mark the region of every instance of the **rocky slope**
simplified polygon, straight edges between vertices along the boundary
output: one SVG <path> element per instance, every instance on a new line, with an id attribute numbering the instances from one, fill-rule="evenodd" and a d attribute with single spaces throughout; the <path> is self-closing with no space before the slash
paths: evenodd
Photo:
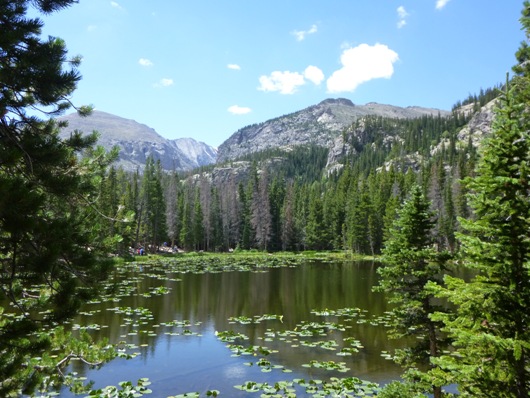
<path id="1" fill-rule="evenodd" d="M 161 136 L 153 129 L 138 122 L 100 111 L 94 111 L 89 117 L 83 118 L 74 113 L 60 118 L 68 122 L 68 127 L 62 130 L 61 136 L 68 136 L 72 131 L 77 130 L 87 133 L 97 130 L 100 134 L 98 144 L 108 149 L 118 145 L 120 150 L 117 165 L 122 167 L 126 170 L 134 171 L 138 168 L 142 169 L 148 156 L 153 156 L 155 160 L 160 159 L 162 167 L 166 170 L 186 171 L 199 167 L 215 163 L 217 155 L 216 149 L 206 144 L 190 138 L 182 138 L 174 140 L 169 140 Z"/>
<path id="2" fill-rule="evenodd" d="M 436 109 L 417 107 L 410 107 L 404 108 L 395 106 L 373 103 L 369 103 L 365 105 L 355 105 L 349 99 L 327 99 L 318 104 L 294 113 L 242 128 L 236 132 L 218 148 L 218 162 L 220 163 L 253 153 L 276 147 L 282 148 L 307 144 L 314 144 L 327 147 L 334 147 L 336 138 L 340 136 L 342 131 L 349 126 L 356 120 L 367 115 L 376 115 L 394 118 L 413 118 L 431 114 L 446 116 L 449 112 Z"/>
<path id="3" fill-rule="evenodd" d="M 467 146 L 470 140 L 473 146 L 478 147 L 484 138 L 491 133 L 492 125 L 495 115 L 495 108 L 498 100 L 494 99 L 483 106 L 477 111 L 473 112 L 474 104 L 466 105 L 456 109 L 455 111 L 470 118 L 467 124 L 458 131 L 457 136 L 458 146 L 463 147 Z M 364 145 L 370 141 L 369 137 L 366 135 L 365 120 L 361 120 L 355 127 L 353 125 L 345 130 L 344 133 L 338 136 L 330 147 L 327 163 L 326 170 L 331 172 L 341 168 L 341 160 L 347 156 L 355 154 L 355 149 L 351 146 L 352 139 L 362 145 Z M 388 170 L 392 164 L 397 167 L 403 166 L 415 170 L 419 169 L 423 159 L 421 155 L 416 152 L 400 158 L 390 159 L 382 166 Z M 383 145 L 387 145 L 391 146 L 395 143 L 400 141 L 403 142 L 399 129 L 393 128 L 392 123 L 388 123 L 384 134 Z M 450 144 L 450 139 L 443 136 L 439 142 L 431 147 L 430 153 L 433 155 L 444 148 L 448 148 Z"/>

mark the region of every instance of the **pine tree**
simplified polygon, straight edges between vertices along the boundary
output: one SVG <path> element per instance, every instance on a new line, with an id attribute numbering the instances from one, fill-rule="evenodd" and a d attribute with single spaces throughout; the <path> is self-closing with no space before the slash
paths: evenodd
<path id="1" fill-rule="evenodd" d="M 407 371 L 403 377 L 411 383 L 413 391 L 430 392 L 437 398 L 442 396 L 441 385 L 434 381 L 429 372 L 432 368 L 430 360 L 440 355 L 441 349 L 445 347 L 445 342 L 440 330 L 442 324 L 430 319 L 431 314 L 441 309 L 434 302 L 434 295 L 426 289 L 427 282 L 441 282 L 446 257 L 437 253 L 433 246 L 434 240 L 433 232 L 435 221 L 429 202 L 424 196 L 420 187 L 416 185 L 412 187 L 410 197 L 402 206 L 383 250 L 383 266 L 378 271 L 381 276 L 380 284 L 373 290 L 389 293 L 389 301 L 397 306 L 392 311 L 396 319 L 390 331 L 393 337 L 413 336 L 417 338 L 415 345 L 397 351 L 397 360 Z M 427 367 L 428 371 L 421 371 L 421 367 Z"/>
<path id="2" fill-rule="evenodd" d="M 310 250 L 322 250 L 326 248 L 326 237 L 324 225 L 323 205 L 319 187 L 315 183 L 311 190 L 311 195 L 309 200 L 309 204 L 306 228 L 305 227 L 306 235 L 306 248 Z"/>
<path id="3" fill-rule="evenodd" d="M 270 203 L 268 181 L 268 173 L 265 169 L 255 184 L 252 196 L 251 211 L 251 219 L 250 219 L 255 238 L 255 243 L 260 250 L 268 250 L 272 231 L 272 220 L 270 208 Z"/>
<path id="4" fill-rule="evenodd" d="M 454 339 L 455 353 L 442 358 L 439 362 L 458 385 L 463 396 L 504 397 L 526 398 L 530 396 L 530 209 L 530 116 L 527 111 L 530 100 L 530 49 L 525 41 L 516 55 L 519 63 L 514 69 L 517 74 L 511 82 L 507 82 L 505 91 L 501 97 L 492 128 L 492 135 L 483 145 L 478 163 L 475 177 L 465 180 L 470 193 L 469 202 L 476 216 L 472 219 L 460 220 L 466 235 L 460 235 L 463 265 L 478 274 L 470 281 L 446 277 L 447 289 L 439 289 L 440 295 L 457 306 L 455 317 L 439 316 L 446 324 L 446 330 Z M 530 32 L 530 2 L 525 1 L 521 20 L 528 39 Z"/>
<path id="5" fill-rule="evenodd" d="M 449 289 L 439 293 L 458 306 L 456 318 L 442 317 L 447 326 L 447 331 L 455 339 L 456 355 L 445 357 L 442 363 L 456 379 L 464 396 L 505 397 L 528 397 L 530 393 L 530 330 L 530 275 L 529 271 L 530 247 L 528 236 L 530 209 L 528 173 L 530 161 L 530 137 L 528 133 L 530 125 L 526 117 L 520 117 L 522 108 L 517 102 L 519 95 L 516 90 L 527 83 L 516 79 L 515 84 L 501 101 L 503 105 L 497 112 L 493 136 L 484 146 L 482 157 L 478 162 L 477 176 L 468 182 L 470 204 L 477 219 L 460 221 L 468 235 L 460 235 L 464 265 L 479 273 L 469 284 L 458 278 L 445 278 Z"/>
<path id="6" fill-rule="evenodd" d="M 97 201 L 98 211 L 94 213 L 92 219 L 93 231 L 98 234 L 98 241 L 103 242 L 111 248 L 115 254 L 123 254 L 127 253 L 127 244 L 130 242 L 124 242 L 125 238 L 129 237 L 134 215 L 133 211 L 125 207 L 126 198 L 120 195 L 122 188 L 118 179 L 118 171 L 112 165 L 106 173 L 102 173 L 100 187 L 100 193 Z"/>
<path id="7" fill-rule="evenodd" d="M 335 184 L 329 181 L 325 190 L 323 200 L 323 229 L 321 233 L 324 235 L 324 239 L 327 240 L 326 244 L 327 248 L 339 250 L 342 249 L 343 245 L 342 229 L 344 224 L 346 201 L 344 192 Z"/>
<path id="8" fill-rule="evenodd" d="M 205 250 L 205 236 L 204 219 L 204 215 L 200 193 L 199 189 L 197 189 L 195 195 L 193 206 L 193 211 L 191 232 L 192 242 L 193 246 L 196 251 Z"/>
<path id="9" fill-rule="evenodd" d="M 169 246 L 174 247 L 178 239 L 180 230 L 179 225 L 178 200 L 179 196 L 179 178 L 177 173 L 174 170 L 169 177 L 169 181 L 166 185 L 165 195 L 164 195 L 166 202 L 166 222 L 168 235 L 171 245 Z"/>
<path id="10" fill-rule="evenodd" d="M 288 250 L 292 251 L 297 249 L 296 245 L 297 241 L 296 236 L 296 226 L 294 214 L 295 212 L 295 202 L 294 185 L 292 182 L 287 185 L 286 193 L 283 205 L 282 212 L 282 232 L 281 236 L 282 246 L 283 251 Z"/>
<path id="11" fill-rule="evenodd" d="M 10 317 L 0 307 L 0 395 L 5 396 L 20 393 L 20 388 L 25 387 L 28 394 L 47 370 L 40 371 L 27 361 L 31 355 L 36 356 L 53 340 L 40 333 L 73 315 L 83 301 L 95 292 L 100 281 L 105 278 L 112 261 L 107 255 L 109 247 L 98 239 L 99 226 L 95 227 L 92 223 L 99 210 L 96 206 L 101 181 L 100 177 L 112 159 L 101 148 L 93 149 L 98 134 L 83 135 L 74 131 L 68 139 L 59 138 L 59 128 L 67 125 L 48 118 L 58 116 L 71 106 L 69 98 L 81 77 L 76 69 L 80 62 L 80 57 L 68 59 L 65 44 L 61 39 L 52 37 L 44 40 L 40 37 L 43 24 L 40 19 L 27 17 L 29 5 L 44 13 L 50 13 L 74 4 L 73 0 L 50 0 L 46 1 L 0 0 L 0 193 L 0 295 L 15 306 L 21 316 Z M 85 116 L 91 110 L 80 107 L 79 112 Z M 34 288 L 37 284 L 44 286 L 35 294 Z M 40 116 L 31 116 L 28 111 Z"/>
<path id="12" fill-rule="evenodd" d="M 352 184 L 350 188 L 346 219 L 347 218 L 346 231 L 348 247 L 356 253 L 365 254 L 372 254 L 370 243 L 369 218 L 372 210 L 367 185 L 365 181 L 361 181 L 359 186 Z"/>
<path id="13" fill-rule="evenodd" d="M 233 249 L 237 246 L 240 240 L 240 227 L 241 221 L 239 217 L 241 204 L 239 199 L 237 186 L 234 175 L 231 174 L 227 183 L 223 184 L 217 188 L 219 191 L 222 223 L 223 245 L 227 248 Z"/>
<path id="14" fill-rule="evenodd" d="M 246 190 L 242 182 L 239 184 L 238 189 L 240 206 L 239 208 L 240 230 L 239 237 L 240 235 L 240 240 L 239 244 L 242 249 L 249 249 L 251 244 L 252 236 L 253 235 L 252 228 L 250 220 L 250 205 L 251 201 L 249 196 L 251 196 L 252 190 L 251 182 L 249 182 L 249 185 Z"/>
<path id="15" fill-rule="evenodd" d="M 142 180 L 142 189 L 141 194 L 144 214 L 142 226 L 143 236 L 143 243 L 149 245 L 152 252 L 156 251 L 161 243 L 167 238 L 166 217 L 166 203 L 164 197 L 162 186 L 162 171 L 159 159 L 156 163 L 150 155 L 147 159 Z"/>
<path id="16" fill-rule="evenodd" d="M 223 249 L 223 228 L 222 221 L 221 208 L 219 194 L 218 190 L 214 188 L 211 188 L 211 201 L 209 218 L 210 218 L 209 224 L 210 228 L 210 237 L 208 246 L 206 249 L 209 251 L 219 251 Z"/>
<path id="17" fill-rule="evenodd" d="M 180 219 L 179 223 L 180 227 L 179 236 L 179 245 L 186 250 L 193 250 L 192 218 L 192 207 L 190 203 L 191 202 L 189 192 L 186 192 L 186 194 L 182 194 L 179 198 L 179 202 L 178 204 Z"/>
<path id="18" fill-rule="evenodd" d="M 270 249 L 274 251 L 280 250 L 282 247 L 281 239 L 282 235 L 282 225 L 281 223 L 282 207 L 285 195 L 285 186 L 283 178 L 276 176 L 270 185 L 269 205 L 271 216 L 271 228 Z"/>

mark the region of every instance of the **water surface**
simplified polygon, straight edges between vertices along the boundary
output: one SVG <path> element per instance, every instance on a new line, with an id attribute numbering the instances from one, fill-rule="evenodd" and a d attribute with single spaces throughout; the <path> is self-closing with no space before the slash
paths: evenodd
<path id="1" fill-rule="evenodd" d="M 381 352 L 393 350 L 398 342 L 388 339 L 381 320 L 388 308 L 383 294 L 370 291 L 377 280 L 376 264 L 369 262 L 309 262 L 297 266 L 267 269 L 259 272 L 239 271 L 200 274 L 172 272 L 162 266 L 153 267 L 148 264 L 131 266 L 128 277 L 130 293 L 116 301 L 109 300 L 86 305 L 81 315 L 73 321 L 74 328 L 87 327 L 95 338 L 107 337 L 112 343 L 124 342 L 133 346 L 128 351 L 140 354 L 132 359 L 117 358 L 99 369 L 89 369 L 78 362 L 71 368 L 95 383 L 93 388 L 100 388 L 127 380 L 135 382 L 140 378 L 150 378 L 152 392 L 149 397 L 163 397 L 196 391 L 203 395 L 208 390 L 219 390 L 223 396 L 237 397 L 250 395 L 233 387 L 248 381 L 273 383 L 297 378 L 326 380 L 332 377 L 355 377 L 380 383 L 399 378 L 402 369 L 383 357 Z M 299 336 L 295 334 L 311 322 L 337 324 L 341 330 L 325 327 L 325 336 Z M 227 344 L 238 344 L 244 347 L 259 346 L 278 351 L 265 356 L 261 354 L 234 356 Z M 313 360 L 343 362 L 348 371 L 342 372 L 304 367 Z M 346 308 L 360 308 L 359 316 L 354 317 L 321 316 L 311 311 L 336 310 Z M 215 332 L 232 331 L 248 336 L 248 340 L 239 339 L 231 343 L 221 341 Z M 230 318 L 245 316 L 255 321 L 264 314 L 282 316 L 282 318 L 242 324 Z M 352 346 L 348 338 L 359 340 L 363 348 L 349 356 L 336 355 L 344 348 Z M 265 373 L 257 363 L 262 357 L 279 367 Z M 336 348 L 327 349 L 315 344 L 333 340 Z M 64 389 L 60 396 L 73 396 Z"/>

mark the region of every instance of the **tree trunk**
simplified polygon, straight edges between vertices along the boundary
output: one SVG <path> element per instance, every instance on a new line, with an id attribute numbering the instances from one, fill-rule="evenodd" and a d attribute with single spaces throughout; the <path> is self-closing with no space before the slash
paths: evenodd
<path id="1" fill-rule="evenodd" d="M 428 324 L 428 330 L 430 351 L 430 357 L 438 357 L 438 348 L 436 332 L 436 328 L 433 322 L 429 321 Z M 433 398 L 442 398 L 442 388 L 438 386 L 433 386 Z M 424 309 L 426 309 L 427 313 L 432 313 L 430 306 L 429 300 L 427 297 L 424 302 Z"/>

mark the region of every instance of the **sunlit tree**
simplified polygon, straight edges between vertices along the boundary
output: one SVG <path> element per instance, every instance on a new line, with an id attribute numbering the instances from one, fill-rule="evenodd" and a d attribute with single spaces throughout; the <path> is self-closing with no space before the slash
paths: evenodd
<path id="1" fill-rule="evenodd" d="M 462 396 L 503 397 L 525 398 L 530 396 L 530 142 L 530 48 L 525 40 L 517 53 L 518 66 L 513 68 L 517 75 L 507 84 L 497 109 L 491 136 L 483 145 L 475 176 L 466 181 L 466 186 L 469 191 L 468 199 L 476 217 L 461 221 L 465 234 L 460 235 L 463 265 L 478 274 L 471 280 L 467 281 L 457 278 L 446 277 L 447 289 L 439 289 L 440 294 L 457 307 L 456 317 L 442 316 L 437 317 L 446 323 L 446 330 L 454 339 L 455 353 L 440 358 L 439 363 L 459 385 Z M 528 37 L 530 33 L 530 2 L 526 1 L 523 10 L 522 23 Z"/>
<path id="2" fill-rule="evenodd" d="M 434 234 L 435 218 L 428 201 L 419 186 L 414 185 L 410 193 L 410 197 L 402 206 L 386 241 L 383 251 L 383 266 L 377 270 L 382 278 L 374 290 L 384 292 L 395 306 L 392 311 L 395 320 L 391 328 L 391 337 L 416 337 L 415 343 L 396 352 L 396 360 L 407 370 L 403 378 L 410 383 L 411 392 L 430 392 L 437 398 L 442 396 L 442 386 L 432 379 L 430 372 L 433 368 L 431 359 L 439 356 L 447 341 L 441 332 L 442 322 L 431 320 L 431 315 L 436 311 L 440 311 L 440 306 L 436 304 L 434 294 L 425 288 L 429 282 L 441 282 L 447 257 L 442 253 L 438 253 L 434 246 L 435 239 Z"/>

